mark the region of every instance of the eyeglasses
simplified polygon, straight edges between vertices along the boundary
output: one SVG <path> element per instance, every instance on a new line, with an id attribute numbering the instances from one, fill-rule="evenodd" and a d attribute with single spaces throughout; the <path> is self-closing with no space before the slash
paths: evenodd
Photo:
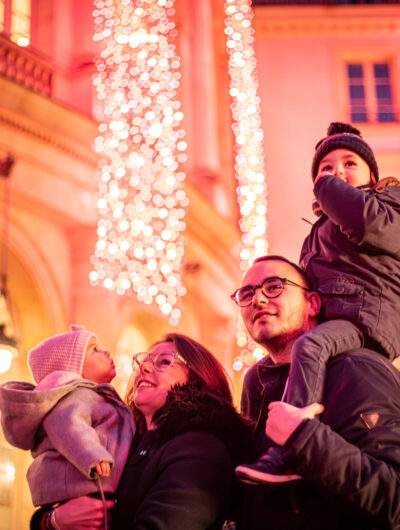
<path id="1" fill-rule="evenodd" d="M 261 292 L 268 298 L 276 298 L 280 296 L 286 284 L 296 286 L 306 291 L 310 291 L 311 290 L 298 284 L 286 278 L 274 277 L 268 277 L 261 284 L 244 286 L 238 289 L 231 295 L 231 299 L 240 307 L 244 307 L 251 304 L 257 289 L 261 288 Z"/>
<path id="2" fill-rule="evenodd" d="M 152 362 L 155 370 L 161 372 L 173 367 L 173 366 L 177 361 L 185 365 L 187 365 L 186 361 L 176 352 L 160 352 L 155 354 L 144 352 L 143 353 L 139 353 L 133 356 L 132 363 L 132 367 L 134 372 L 139 372 L 140 368 L 144 362 Z"/>

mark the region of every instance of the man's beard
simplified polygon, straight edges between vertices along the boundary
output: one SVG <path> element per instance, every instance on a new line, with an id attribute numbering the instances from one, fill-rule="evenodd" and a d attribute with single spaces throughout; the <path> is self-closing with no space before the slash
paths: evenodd
<path id="1" fill-rule="evenodd" d="M 256 342 L 257 342 L 266 348 L 267 351 L 275 355 L 275 356 L 279 355 L 279 352 L 286 350 L 288 344 L 292 344 L 297 338 L 304 334 L 304 332 L 307 330 L 302 327 L 297 329 L 285 332 L 276 336 L 272 337 L 263 337 L 261 333 Z"/>

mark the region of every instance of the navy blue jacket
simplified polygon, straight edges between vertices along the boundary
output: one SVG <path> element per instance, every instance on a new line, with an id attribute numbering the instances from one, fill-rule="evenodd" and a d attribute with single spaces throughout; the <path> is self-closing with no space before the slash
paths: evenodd
<path id="1" fill-rule="evenodd" d="M 385 179 L 373 187 L 355 188 L 331 174 L 320 179 L 315 185 L 314 193 L 323 213 L 320 219 L 314 224 L 310 234 L 305 241 L 301 252 L 300 263 L 316 289 L 320 293 L 323 305 L 323 320 L 341 318 L 350 320 L 360 328 L 365 335 L 380 344 L 389 358 L 393 359 L 400 354 L 400 319 L 398 315 L 400 304 L 400 185 L 391 185 L 396 179 Z"/>
<path id="2" fill-rule="evenodd" d="M 287 442 L 285 460 L 293 471 L 303 476 L 304 480 L 291 485 L 265 486 L 243 485 L 238 530 L 344 530 L 400 530 L 400 374 L 386 358 L 365 348 L 341 354 L 330 360 L 327 367 L 325 410 L 320 419 L 304 420 Z M 264 433 L 268 403 L 281 398 L 290 364 L 275 365 L 268 356 L 250 369 L 245 376 L 242 401 L 242 412 L 256 421 L 261 453 L 265 451 L 269 443 Z"/>
<path id="3" fill-rule="evenodd" d="M 136 439 L 117 493 L 117 501 L 112 518 L 112 530 L 221 530 L 225 519 L 232 508 L 234 477 L 234 467 L 244 459 L 252 439 L 250 431 L 234 408 L 228 401 L 213 394 L 192 388 L 187 384 L 169 391 L 167 402 L 156 414 L 154 421 L 157 426 L 155 430 L 145 432 L 143 436 Z"/>

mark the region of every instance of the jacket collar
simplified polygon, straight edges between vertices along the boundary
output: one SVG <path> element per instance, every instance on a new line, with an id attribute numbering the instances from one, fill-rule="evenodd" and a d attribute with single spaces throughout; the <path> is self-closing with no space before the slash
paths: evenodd
<path id="1" fill-rule="evenodd" d="M 259 362 L 257 366 L 257 370 L 259 381 L 264 388 L 266 383 L 272 375 L 280 376 L 287 376 L 289 372 L 290 364 L 286 363 L 275 364 L 272 360 L 270 356 L 268 355 Z"/>
<path id="2" fill-rule="evenodd" d="M 153 421 L 157 429 L 159 443 L 162 444 L 177 436 L 188 432 L 199 431 L 208 432 L 221 440 L 227 448 L 234 462 L 238 463 L 242 460 L 252 444 L 252 435 L 250 426 L 239 414 L 231 402 L 227 399 L 188 383 L 183 385 L 177 385 L 169 391 L 165 405 L 154 414 Z"/>

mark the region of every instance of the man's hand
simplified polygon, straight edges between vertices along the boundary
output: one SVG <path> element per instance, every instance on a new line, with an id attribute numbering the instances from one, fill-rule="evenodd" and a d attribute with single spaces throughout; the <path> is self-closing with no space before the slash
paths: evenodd
<path id="1" fill-rule="evenodd" d="M 284 402 L 276 401 L 269 404 L 268 411 L 268 419 L 266 425 L 266 433 L 268 437 L 278 445 L 283 446 L 291 435 L 304 419 L 311 419 L 323 412 L 324 408 L 323 404 L 314 403 L 308 406 L 301 408 L 299 408 Z"/>

